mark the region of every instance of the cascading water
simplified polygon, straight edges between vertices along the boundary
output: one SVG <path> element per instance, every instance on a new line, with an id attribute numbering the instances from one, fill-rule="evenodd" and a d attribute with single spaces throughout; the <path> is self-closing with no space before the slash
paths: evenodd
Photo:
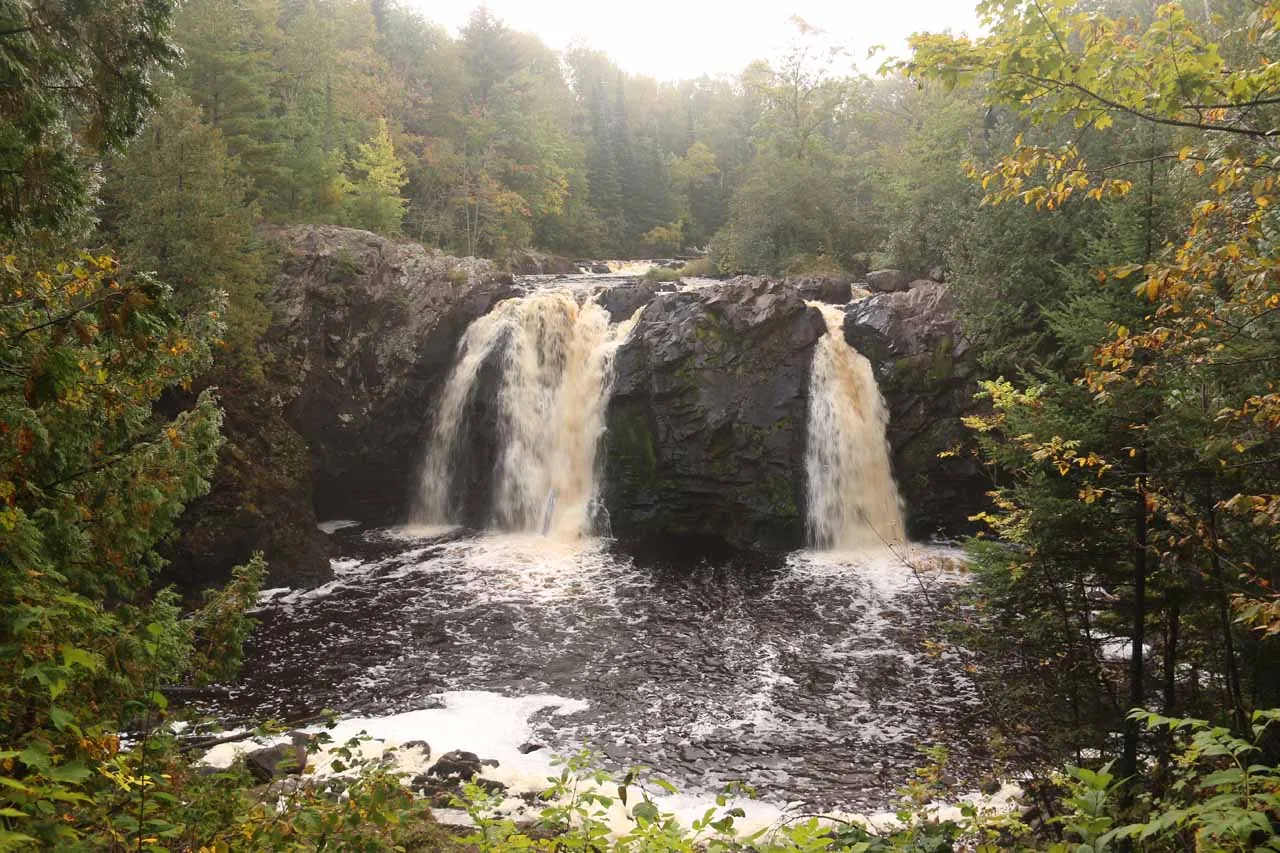
<path id="1" fill-rule="evenodd" d="M 470 325 L 459 346 L 459 356 L 443 392 L 427 454 L 414 523 L 431 525 L 447 524 L 450 520 L 449 490 L 465 413 L 486 360 L 501 346 L 499 406 L 501 454 L 497 467 L 491 521 L 499 529 L 546 534 L 561 539 L 576 538 L 591 531 L 596 492 L 595 460 L 611 383 L 613 356 L 634 324 L 634 320 L 611 325 L 608 313 L 589 299 L 582 305 L 575 294 L 566 290 L 541 290 L 519 299 L 507 300 Z"/>
<path id="2" fill-rule="evenodd" d="M 905 534 L 898 492 L 892 475 L 886 433 L 888 414 L 868 360 L 846 343 L 842 330 L 844 315 L 839 309 L 812 301 L 822 313 L 828 329 L 815 348 L 810 377 L 806 463 L 809 541 L 816 548 L 834 550 L 858 550 L 905 542 Z"/>

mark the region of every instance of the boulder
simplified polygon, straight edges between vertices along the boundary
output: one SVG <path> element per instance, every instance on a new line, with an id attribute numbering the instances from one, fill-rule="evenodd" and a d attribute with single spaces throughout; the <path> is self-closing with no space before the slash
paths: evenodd
<path id="1" fill-rule="evenodd" d="M 694 291 L 656 294 L 615 358 L 615 377 L 604 442 L 604 496 L 615 536 L 625 542 L 687 537 L 712 540 L 738 548 L 790 549 L 803 543 L 804 455 L 808 380 L 814 344 L 826 330 L 820 312 L 807 306 L 795 288 L 777 280 L 741 277 Z"/>
<path id="2" fill-rule="evenodd" d="M 427 771 L 427 775 L 433 778 L 442 780 L 457 779 L 463 781 L 470 781 L 481 772 L 482 762 L 476 754 L 468 751 L 454 750 L 445 754 Z"/>
<path id="3" fill-rule="evenodd" d="M 403 513 L 431 425 L 430 406 L 452 365 L 457 343 L 469 323 L 515 292 L 509 274 L 495 272 L 488 261 L 453 258 L 412 243 L 394 242 L 368 232 L 330 226 L 306 226 L 281 233 L 285 256 L 282 272 L 268 297 L 273 321 L 263 340 L 272 362 L 268 374 L 281 399 L 286 420 L 308 444 L 318 515 L 376 522 L 398 521 Z"/>
<path id="4" fill-rule="evenodd" d="M 852 285 L 851 278 L 844 276 L 798 276 L 785 279 L 787 283 L 794 287 L 804 300 L 817 301 L 837 305 L 847 304 L 852 297 Z"/>
<path id="5" fill-rule="evenodd" d="M 938 454 L 970 440 L 960 418 L 979 409 L 972 397 L 977 390 L 977 363 L 957 319 L 955 301 L 944 284 L 924 281 L 906 291 L 876 294 L 853 304 L 847 312 L 843 329 L 847 341 L 871 361 L 890 414 L 888 438 L 892 448 L 895 475 L 907 509 L 909 534 L 918 538 L 940 533 L 955 534 L 970 529 L 967 517 L 983 509 L 989 484 L 977 463 L 964 454 L 939 458 Z"/>
<path id="6" fill-rule="evenodd" d="M 896 269 L 882 269 L 867 273 L 865 277 L 866 284 L 871 290 L 879 292 L 895 292 L 908 289 L 912 279 L 907 273 Z"/>
<path id="7" fill-rule="evenodd" d="M 946 281 L 945 270 L 943 266 L 936 266 L 930 269 L 928 277 L 931 280 L 938 283 L 943 283 Z"/>
<path id="8" fill-rule="evenodd" d="M 595 300 L 597 304 L 608 312 L 612 322 L 621 322 L 630 318 L 636 311 L 652 302 L 657 294 L 671 289 L 670 284 L 642 280 L 635 282 L 630 282 L 603 289 L 597 294 Z"/>

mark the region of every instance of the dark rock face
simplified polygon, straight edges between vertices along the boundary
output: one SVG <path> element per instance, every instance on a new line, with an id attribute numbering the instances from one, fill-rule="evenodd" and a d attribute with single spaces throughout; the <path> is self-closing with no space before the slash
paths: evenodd
<path id="1" fill-rule="evenodd" d="M 170 561 L 163 578 L 192 595 L 229 579 L 231 567 L 248 562 L 255 551 L 262 551 L 268 563 L 267 586 L 314 586 L 331 579 L 329 538 L 319 530 L 312 500 L 311 463 L 306 443 L 286 420 L 279 400 L 265 382 L 225 367 L 207 377 L 206 384 L 215 386 L 224 412 L 224 442 L 209 494 L 189 504 L 181 519 L 179 535 L 167 555 Z"/>
<path id="2" fill-rule="evenodd" d="M 818 276 L 814 277 L 788 277 L 785 281 L 795 288 L 803 299 L 823 302 L 836 305 L 842 305 L 848 303 L 852 297 L 852 283 L 850 278 L 846 277 Z"/>
<path id="3" fill-rule="evenodd" d="M 907 291 L 877 294 L 852 305 L 845 316 L 845 339 L 871 361 L 890 412 L 889 435 L 896 478 L 907 508 L 909 534 L 922 538 L 938 532 L 957 533 L 969 528 L 968 517 L 983 508 L 989 484 L 976 463 L 962 455 L 940 459 L 937 454 L 969 439 L 960 417 L 978 410 L 972 396 L 977 390 L 977 367 L 956 317 L 955 302 L 944 284 L 918 281 Z"/>
<path id="4" fill-rule="evenodd" d="M 431 405 L 451 367 L 458 341 L 470 322 L 513 293 L 511 276 L 494 272 L 487 261 L 452 258 L 410 243 L 396 243 L 367 232 L 334 227 L 302 227 L 284 233 L 286 256 L 281 274 L 268 299 L 274 319 L 264 341 L 274 360 L 269 374 L 283 401 L 286 419 L 309 445 L 317 511 L 321 517 L 352 517 L 366 521 L 393 521 L 403 513 L 431 423 Z"/>
<path id="5" fill-rule="evenodd" d="M 696 291 L 658 294 L 644 311 L 628 342 L 616 354 L 614 387 L 603 450 L 605 461 L 605 498 L 615 536 L 624 541 L 688 537 L 708 538 L 739 548 L 790 549 L 803 542 L 804 455 L 809 371 L 815 342 L 826 330 L 819 312 L 807 306 L 794 287 L 766 279 L 741 277 Z"/>

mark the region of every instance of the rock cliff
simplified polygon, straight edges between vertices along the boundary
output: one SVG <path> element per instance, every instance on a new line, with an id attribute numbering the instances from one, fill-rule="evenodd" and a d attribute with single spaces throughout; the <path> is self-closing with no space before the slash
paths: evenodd
<path id="1" fill-rule="evenodd" d="M 401 520 L 430 425 L 432 404 L 451 366 L 458 340 L 470 322 L 513 293 L 511 275 L 494 272 L 487 261 L 449 257 L 416 244 L 392 242 L 367 232 L 331 227 L 308 227 L 287 232 L 283 270 L 268 299 L 273 321 L 263 341 L 273 360 L 271 375 L 284 400 L 285 417 L 309 445 L 317 511 L 322 517 L 384 522 Z"/>
<path id="2" fill-rule="evenodd" d="M 614 534 L 624 541 L 686 536 L 717 539 L 736 547 L 793 548 L 803 543 L 803 473 L 808 377 L 814 344 L 826 329 L 819 313 L 807 306 L 794 287 L 782 282 L 744 277 L 690 292 L 656 293 L 616 358 L 614 389 L 604 443 L 605 475 L 604 492 Z"/>
<path id="3" fill-rule="evenodd" d="M 967 517 L 983 508 L 988 483 L 976 463 L 966 455 L 937 456 L 968 440 L 960 417 L 976 411 L 977 365 L 957 320 L 955 303 L 945 284 L 921 281 L 904 291 L 879 293 L 849 305 L 844 326 L 845 339 L 871 361 L 890 412 L 888 436 L 892 448 L 895 474 L 907 510 L 909 534 L 919 538 L 937 533 L 955 534 L 968 528 Z"/>

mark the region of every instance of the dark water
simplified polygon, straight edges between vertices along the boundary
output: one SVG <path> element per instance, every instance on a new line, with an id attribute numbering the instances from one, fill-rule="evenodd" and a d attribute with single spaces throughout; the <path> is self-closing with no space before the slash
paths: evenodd
<path id="1" fill-rule="evenodd" d="M 587 711 L 536 718 L 535 736 L 563 754 L 591 745 L 615 763 L 651 765 L 686 790 L 713 790 L 729 779 L 746 779 L 771 800 L 850 809 L 882 807 L 921 761 L 918 746 L 945 743 L 954 753 L 953 773 L 966 782 L 986 760 L 968 745 L 981 723 L 974 691 L 953 655 L 929 653 L 923 643 L 937 632 L 916 577 L 892 558 L 855 561 L 807 551 L 773 559 L 724 558 L 713 564 L 618 556 L 602 542 L 568 545 L 524 537 L 415 537 L 394 531 L 345 530 L 335 534 L 348 558 L 336 562 L 339 580 L 318 591 L 278 596 L 258 614 L 261 624 L 249 646 L 244 679 L 210 708 L 231 721 L 300 718 L 326 707 L 364 716 L 427 708 L 443 690 L 484 690 L 510 696 L 548 693 L 588 701 Z M 955 573 L 934 569 L 922 573 L 923 582 L 944 598 L 958 583 Z M 922 558 L 935 565 L 944 561 L 935 553 Z"/>

